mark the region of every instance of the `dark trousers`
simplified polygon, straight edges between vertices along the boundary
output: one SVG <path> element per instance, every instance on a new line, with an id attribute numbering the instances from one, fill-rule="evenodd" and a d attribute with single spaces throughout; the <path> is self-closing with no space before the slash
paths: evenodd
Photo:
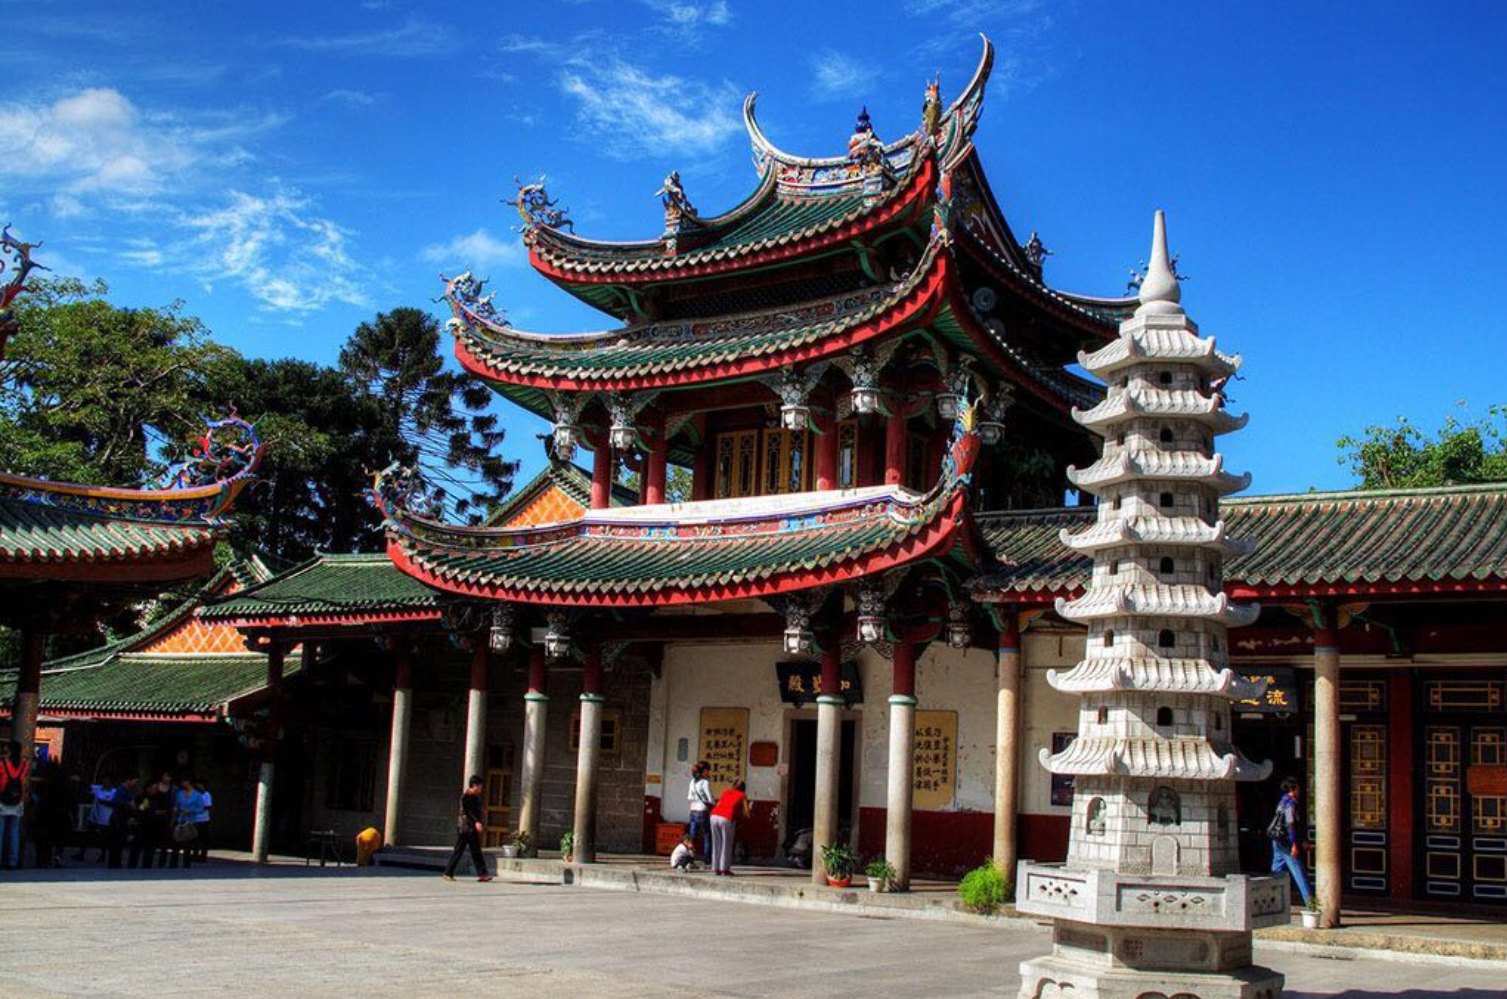
<path id="1" fill-rule="evenodd" d="M 486 876 L 488 872 L 480 841 L 480 835 L 474 829 L 458 833 L 457 840 L 451 857 L 445 869 L 445 876 L 453 877 L 464 854 L 469 849 L 472 864 L 478 877 Z"/>
<path id="2" fill-rule="evenodd" d="M 167 867 L 167 832 L 165 823 L 154 821 L 148 821 L 143 823 L 136 837 L 131 843 L 126 866 L 132 868 L 152 868 L 155 858 L 160 866 Z"/>

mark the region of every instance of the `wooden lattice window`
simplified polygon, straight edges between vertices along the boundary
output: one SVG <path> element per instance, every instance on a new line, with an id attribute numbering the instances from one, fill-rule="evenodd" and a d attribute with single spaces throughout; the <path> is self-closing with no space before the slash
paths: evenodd
<path id="1" fill-rule="evenodd" d="M 1425 822 L 1428 832 L 1459 833 L 1461 824 L 1461 762 L 1460 729 L 1456 727 L 1430 726 L 1425 731 Z"/>
<path id="2" fill-rule="evenodd" d="M 1343 712 L 1366 712 L 1385 710 L 1385 682 L 1378 680 L 1342 680 L 1339 689 L 1339 709 Z"/>
<path id="3" fill-rule="evenodd" d="M 1474 727 L 1471 734 L 1471 766 L 1496 767 L 1507 763 L 1507 728 L 1490 726 Z M 1498 795 L 1472 794 L 1472 830 L 1479 835 L 1502 835 L 1507 832 L 1507 797 Z"/>
<path id="4" fill-rule="evenodd" d="M 810 487 L 810 444 L 808 431 L 800 430 L 771 429 L 763 431 L 763 461 L 762 494 L 773 495 L 808 491 Z"/>
<path id="5" fill-rule="evenodd" d="M 620 743 L 620 712 L 616 710 L 602 710 L 601 715 L 601 729 L 599 743 L 599 751 L 602 756 L 610 757 L 618 755 Z M 578 752 L 580 747 L 580 711 L 576 709 L 571 718 L 568 746 L 571 752 Z"/>
<path id="6" fill-rule="evenodd" d="M 1351 824 L 1353 829 L 1380 830 L 1386 827 L 1387 790 L 1386 785 L 1386 733 L 1384 725 L 1353 725 L 1351 729 L 1351 764 L 1350 768 Z"/>
<path id="7" fill-rule="evenodd" d="M 858 429 L 857 420 L 848 420 L 840 423 L 837 430 L 838 438 L 838 450 L 837 487 L 841 489 L 851 489 L 857 485 Z"/>
<path id="8" fill-rule="evenodd" d="M 747 497 L 756 494 L 758 487 L 757 464 L 759 433 L 756 429 L 722 434 L 717 437 L 716 458 L 715 497 L 719 499 Z"/>
<path id="9" fill-rule="evenodd" d="M 1437 711 L 1499 711 L 1503 705 L 1504 683 L 1500 681 L 1484 680 L 1457 680 L 1453 681 L 1430 681 L 1425 686 L 1428 708 Z"/>

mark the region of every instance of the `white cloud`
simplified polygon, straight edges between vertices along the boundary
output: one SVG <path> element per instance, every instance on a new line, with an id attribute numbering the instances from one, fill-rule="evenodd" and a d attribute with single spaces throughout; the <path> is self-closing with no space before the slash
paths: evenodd
<path id="1" fill-rule="evenodd" d="M 177 221 L 192 234 L 176 251 L 190 271 L 209 282 L 228 278 L 241 284 L 268 309 L 303 312 L 315 311 L 334 301 L 362 307 L 369 305 L 361 286 L 366 270 L 349 255 L 350 230 L 308 212 L 312 203 L 294 192 L 281 191 L 265 197 L 232 190 L 225 207 L 183 216 Z"/>
<path id="2" fill-rule="evenodd" d="M 670 152 L 698 155 L 712 152 L 743 128 L 737 111 L 741 96 L 727 81 L 714 86 L 668 74 L 655 77 L 617 57 L 579 58 L 559 78 L 563 91 L 578 102 L 577 118 L 584 130 L 601 140 L 605 153 L 619 159 Z"/>
<path id="3" fill-rule="evenodd" d="M 350 107 L 367 107 L 376 103 L 377 97 L 364 91 L 340 88 L 328 92 L 321 97 L 320 101 L 343 104 Z"/>
<path id="4" fill-rule="evenodd" d="M 495 237 L 485 228 L 479 228 L 469 234 L 459 235 L 445 242 L 429 244 L 420 251 L 420 257 L 425 261 L 454 271 L 502 266 L 515 266 L 521 264 L 525 258 L 518 240 L 501 240 Z"/>
<path id="5" fill-rule="evenodd" d="M 307 51 L 339 54 L 406 58 L 441 55 L 451 51 L 452 43 L 449 29 L 442 25 L 422 21 L 410 16 L 401 27 L 335 35 L 289 36 L 277 40 L 278 44 Z"/>
<path id="6" fill-rule="evenodd" d="M 639 0 L 646 6 L 660 14 L 673 25 L 680 27 L 692 27 L 701 25 L 724 26 L 732 21 L 732 13 L 730 4 L 724 0 L 707 3 L 685 2 L 685 0 Z"/>
<path id="7" fill-rule="evenodd" d="M 0 177 L 21 188 L 31 184 L 52 194 L 63 215 L 79 213 L 82 195 L 140 197 L 178 186 L 198 172 L 243 162 L 250 156 L 238 143 L 255 133 L 278 126 L 286 119 L 273 115 L 228 114 L 202 117 L 197 125 L 171 115 L 145 113 L 114 88 L 88 88 L 47 103 L 0 103 L 0 147 L 8 152 L 0 161 Z M 70 198 L 57 201 L 59 193 Z"/>
<path id="8" fill-rule="evenodd" d="M 852 56 L 830 49 L 824 49 L 812 56 L 810 62 L 813 74 L 812 95 L 816 100 L 832 100 L 842 98 L 866 98 L 874 92 L 878 78 L 877 68 Z"/>

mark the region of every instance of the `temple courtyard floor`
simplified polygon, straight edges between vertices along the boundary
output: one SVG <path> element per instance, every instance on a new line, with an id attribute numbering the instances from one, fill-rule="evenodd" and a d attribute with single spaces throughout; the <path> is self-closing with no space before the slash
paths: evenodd
<path id="1" fill-rule="evenodd" d="M 762 997 L 1015 996 L 1017 963 L 1047 949 L 1046 930 L 1018 924 L 991 926 L 815 911 L 539 882 L 447 883 L 429 872 L 215 862 L 186 871 L 109 871 L 92 868 L 6 873 L 0 881 L 0 995 L 8 999 L 168 999 L 229 996 L 275 999 L 427 999 L 431 997 L 561 997 L 758 996 Z M 1500 964 L 1468 961 L 1412 963 L 1356 952 L 1343 958 L 1261 947 L 1259 959 L 1285 973 L 1290 996 L 1501 998 L 1507 994 L 1507 973 Z"/>

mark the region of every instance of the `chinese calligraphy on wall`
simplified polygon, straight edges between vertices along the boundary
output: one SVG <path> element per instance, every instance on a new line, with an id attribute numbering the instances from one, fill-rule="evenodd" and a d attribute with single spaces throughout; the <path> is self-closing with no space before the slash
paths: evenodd
<path id="1" fill-rule="evenodd" d="M 701 709 L 699 757 L 711 765 L 709 780 L 713 793 L 718 795 L 735 782 L 746 778 L 747 743 L 749 712 L 748 708 L 705 707 Z"/>
<path id="2" fill-rule="evenodd" d="M 956 788 L 958 714 L 954 711 L 917 711 L 915 717 L 915 750 L 913 770 L 913 808 L 933 811 L 952 806 Z"/>

